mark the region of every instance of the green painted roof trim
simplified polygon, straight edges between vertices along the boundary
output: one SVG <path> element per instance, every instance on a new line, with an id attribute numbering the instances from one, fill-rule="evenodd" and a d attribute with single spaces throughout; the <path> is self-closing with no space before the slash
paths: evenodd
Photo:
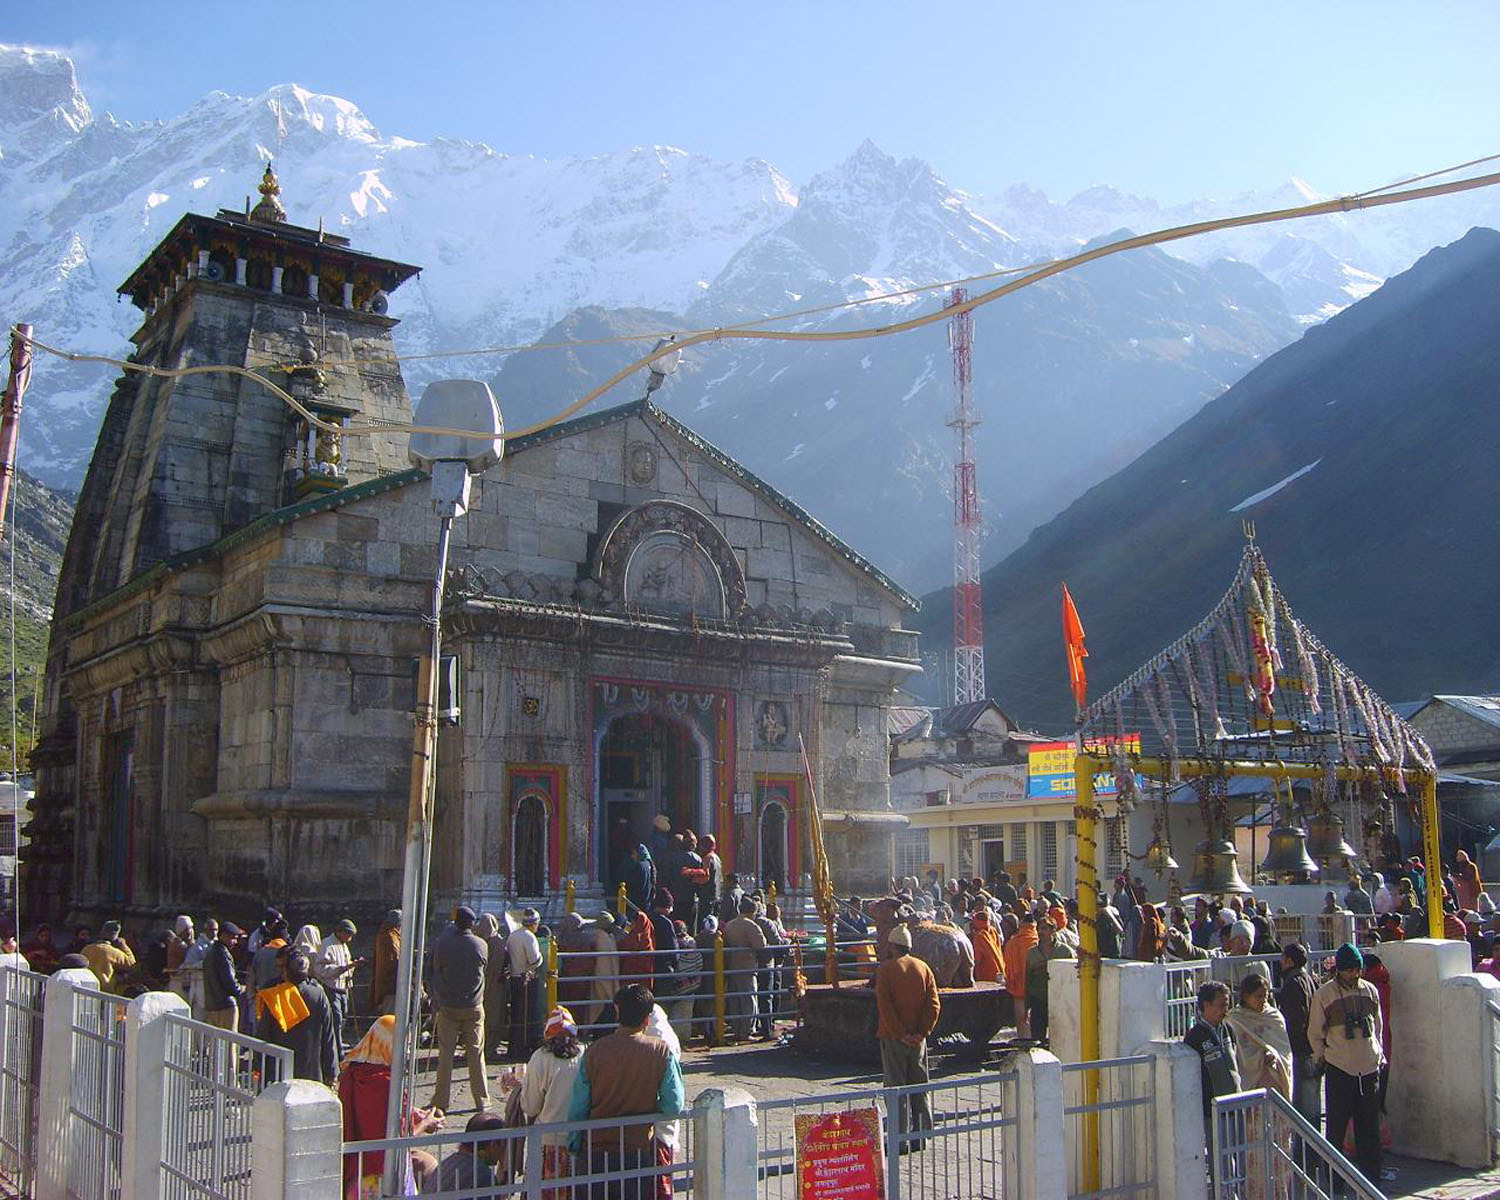
<path id="1" fill-rule="evenodd" d="M 428 472 L 413 467 L 403 472 L 378 477 L 274 510 L 213 542 L 163 560 L 115 590 L 68 615 L 58 624 L 61 630 L 70 631 L 97 613 L 146 589 L 165 576 L 217 558 L 275 528 L 284 526 L 304 517 L 339 508 L 350 503 L 404 487 L 427 478 Z"/>
<path id="2" fill-rule="evenodd" d="M 507 455 L 637 416 L 649 417 L 676 436 L 692 445 L 715 465 L 768 500 L 858 570 L 866 574 L 914 612 L 920 608 L 919 601 L 800 506 L 664 410 L 644 398 L 559 423 L 530 434 L 505 440 Z M 105 596 L 69 614 L 58 623 L 61 630 L 70 631 L 99 612 L 147 588 L 169 574 L 215 559 L 271 530 L 307 516 L 331 510 L 426 479 L 429 473 L 414 467 L 406 471 L 378 477 L 272 511 L 212 543 L 163 560 Z"/>

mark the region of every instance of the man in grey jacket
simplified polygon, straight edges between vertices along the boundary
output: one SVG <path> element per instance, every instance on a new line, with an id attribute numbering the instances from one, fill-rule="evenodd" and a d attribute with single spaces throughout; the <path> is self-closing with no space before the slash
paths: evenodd
<path id="1" fill-rule="evenodd" d="M 474 933 L 476 913 L 466 905 L 455 909 L 453 922 L 439 937 L 433 950 L 433 998 L 436 1006 L 435 1035 L 439 1053 L 432 1107 L 448 1112 L 455 1043 L 461 1044 L 466 1053 L 470 1085 L 476 1109 L 484 1109 L 489 1101 L 483 1038 L 485 973 L 489 955 L 488 944 Z"/>

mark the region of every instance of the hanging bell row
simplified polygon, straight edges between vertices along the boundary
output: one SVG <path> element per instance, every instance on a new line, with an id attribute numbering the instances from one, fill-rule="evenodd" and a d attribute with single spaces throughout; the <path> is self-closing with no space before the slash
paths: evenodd
<path id="1" fill-rule="evenodd" d="M 1307 854 L 1323 867 L 1338 866 L 1357 857 L 1357 851 L 1344 840 L 1344 823 L 1336 813 L 1327 812 L 1317 814 L 1309 821 L 1308 832 Z"/>
<path id="2" fill-rule="evenodd" d="M 1146 868 L 1161 876 L 1167 872 L 1179 869 L 1179 864 L 1172 855 L 1169 846 L 1159 837 L 1154 837 L 1146 849 L 1143 856 Z"/>
<path id="3" fill-rule="evenodd" d="M 1206 840 L 1195 846 L 1193 875 L 1188 886 L 1192 891 L 1211 894 L 1247 893 L 1251 891 L 1240 876 L 1237 865 L 1237 853 L 1232 843 L 1226 840 Z"/>
<path id="4" fill-rule="evenodd" d="M 1307 831 L 1291 826 L 1281 826 L 1270 830 L 1268 852 L 1259 865 L 1259 870 L 1271 875 L 1308 876 L 1319 874 L 1319 866 L 1307 852 Z"/>

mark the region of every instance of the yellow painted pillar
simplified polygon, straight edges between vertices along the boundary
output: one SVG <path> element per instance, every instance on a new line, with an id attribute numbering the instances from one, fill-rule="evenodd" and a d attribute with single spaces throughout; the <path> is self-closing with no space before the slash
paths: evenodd
<path id="1" fill-rule="evenodd" d="M 1445 936 L 1442 900 L 1442 876 L 1440 830 L 1440 815 L 1437 797 L 1435 774 L 1421 776 L 1423 839 L 1423 862 L 1426 869 L 1427 894 L 1426 899 L 1430 938 L 1441 939 Z"/>
<path id="2" fill-rule="evenodd" d="M 625 883 L 622 882 L 618 887 L 617 896 L 617 908 L 619 917 L 623 919 L 627 916 L 628 908 L 627 889 Z"/>
<path id="3" fill-rule="evenodd" d="M 570 878 L 566 881 L 565 890 L 565 911 L 568 913 L 574 913 L 576 906 L 576 885 L 574 879 Z"/>
<path id="4" fill-rule="evenodd" d="M 714 946 L 714 1005 L 716 1042 L 722 1046 L 726 1039 L 725 946 L 722 934 L 716 934 Z"/>
<path id="5" fill-rule="evenodd" d="M 1076 871 L 1079 911 L 1080 1058 L 1086 1063 L 1100 1060 L 1100 961 L 1097 938 L 1098 886 L 1094 784 L 1095 760 L 1079 752 L 1075 760 L 1075 818 L 1077 843 Z M 1098 1111 L 1084 1113 L 1084 1143 L 1083 1162 L 1086 1191 L 1097 1191 L 1100 1185 Z M 1097 1105 L 1099 1089 L 1098 1070 L 1084 1072 L 1085 1105 Z"/>
<path id="6" fill-rule="evenodd" d="M 549 1015 L 558 1005 L 558 953 L 555 935 L 547 940 L 546 1010 Z"/>

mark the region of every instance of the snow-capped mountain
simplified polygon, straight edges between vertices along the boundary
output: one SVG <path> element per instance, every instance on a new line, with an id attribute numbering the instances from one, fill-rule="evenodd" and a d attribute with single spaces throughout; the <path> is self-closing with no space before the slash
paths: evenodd
<path id="1" fill-rule="evenodd" d="M 92 114 L 66 57 L 50 52 L 0 47 L 0 307 L 10 320 L 31 319 L 43 340 L 92 351 L 121 352 L 140 315 L 114 299 L 114 288 L 184 212 L 242 207 L 267 158 L 275 158 L 291 220 L 348 232 L 359 247 L 419 263 L 427 272 L 394 297 L 403 351 L 524 342 L 583 303 L 686 309 L 746 240 L 778 223 L 796 204 L 794 188 L 766 162 L 723 163 L 670 148 L 633 149 L 602 157 L 551 161 L 502 154 L 478 143 L 442 140 L 425 144 L 382 135 L 351 102 L 284 84 L 252 100 L 213 93 L 180 117 L 134 126 Z M 76 483 L 86 463 L 109 384 L 98 369 L 66 369 L 50 361 L 39 365 L 33 392 L 57 419 L 28 427 L 27 463 L 44 478 Z"/>
<path id="2" fill-rule="evenodd" d="M 1263 195 L 1164 208 L 1150 200 L 1096 187 L 1060 204 L 1022 185 L 991 196 L 968 195 L 918 160 L 896 161 L 869 142 L 799 190 L 765 161 L 724 162 L 666 147 L 638 148 L 594 158 L 543 160 L 452 139 L 420 143 L 377 130 L 353 102 L 284 84 L 252 99 L 213 93 L 179 116 L 133 125 L 92 111 L 64 55 L 0 46 L 0 310 L 7 320 L 32 320 L 42 340 L 77 349 L 122 355 L 139 316 L 113 290 L 183 212 L 242 207 L 266 160 L 274 158 L 291 220 L 343 231 L 358 247 L 422 265 L 424 272 L 392 297 L 403 355 L 614 330 L 711 326 L 876 295 L 1059 255 L 1120 228 L 1151 229 L 1223 212 L 1285 206 L 1314 194 L 1297 181 Z M 1474 223 L 1500 223 L 1500 198 L 1474 193 L 1427 204 L 1222 234 L 1110 259 L 1021 292 L 977 315 L 976 382 L 982 410 L 980 486 L 995 529 L 987 561 L 1173 427 L 1298 333 Z M 942 327 L 896 339 L 811 345 L 725 342 L 693 352 L 660 398 L 916 587 L 936 582 L 946 570 L 940 528 L 948 501 L 950 370 Z M 22 445 L 22 464 L 49 482 L 75 485 L 87 462 L 112 379 L 109 370 L 44 358 L 36 365 Z M 498 374 L 510 424 L 559 407 L 635 354 L 635 344 L 588 351 L 407 362 L 410 386 L 452 371 Z M 928 292 L 798 322 L 795 328 L 869 326 L 937 307 L 943 294 Z"/>

